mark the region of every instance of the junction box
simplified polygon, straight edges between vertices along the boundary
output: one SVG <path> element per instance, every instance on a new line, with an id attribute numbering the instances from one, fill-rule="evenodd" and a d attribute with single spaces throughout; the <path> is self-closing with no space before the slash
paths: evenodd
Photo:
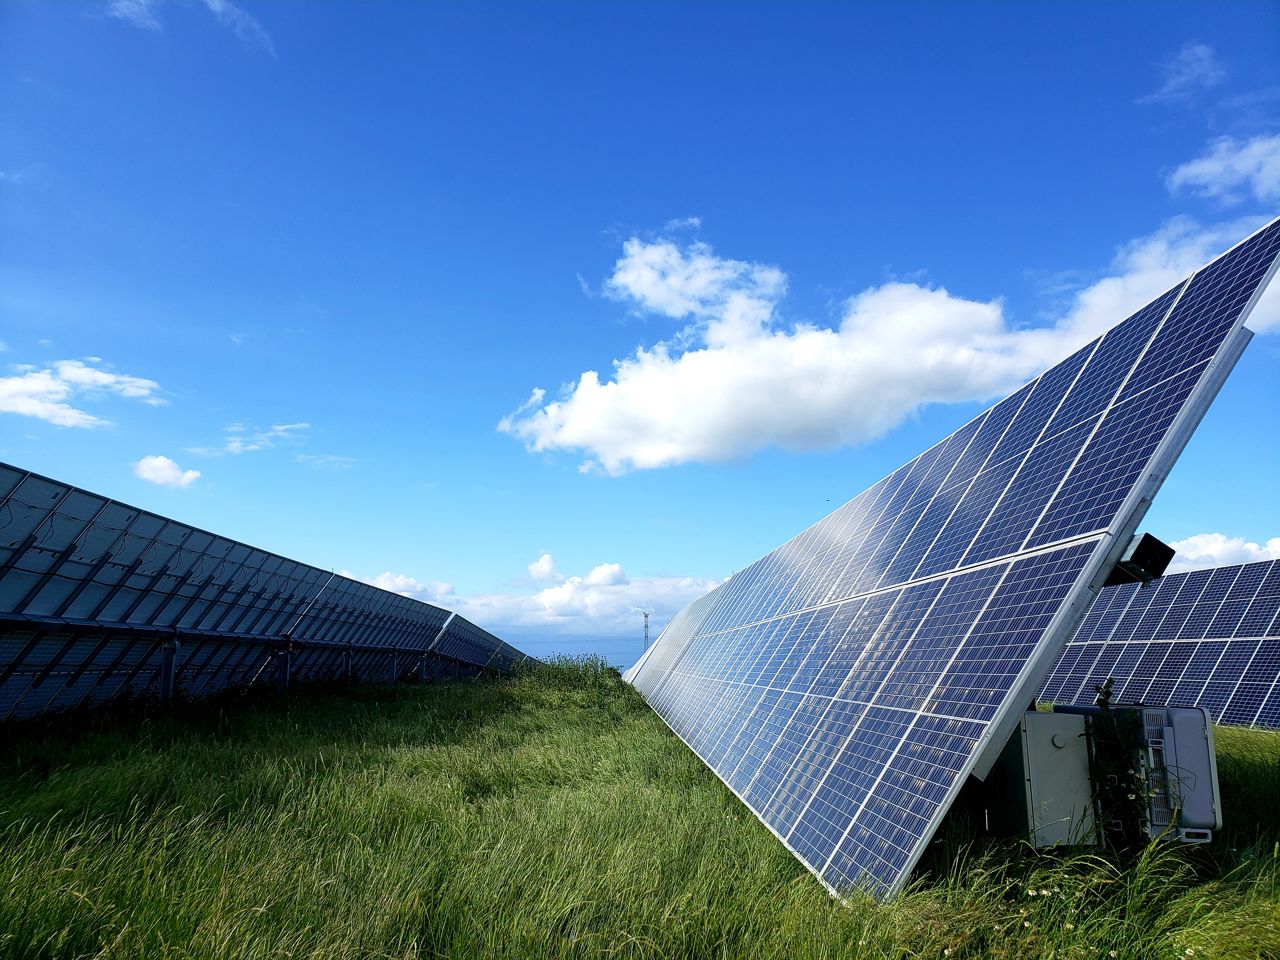
<path id="1" fill-rule="evenodd" d="M 1052 712 L 1027 711 L 987 779 L 984 790 L 986 827 L 995 832 L 1025 836 L 1037 847 L 1074 844 L 1096 845 L 1105 831 L 1121 826 L 1131 836 L 1154 838 L 1165 833 L 1186 843 L 1206 843 L 1222 824 L 1212 726 L 1207 712 L 1200 708 L 1137 706 L 1111 706 L 1112 715 L 1128 715 L 1135 741 L 1125 752 L 1131 754 L 1132 766 L 1120 773 L 1131 778 L 1134 788 L 1128 797 L 1146 796 L 1129 805 L 1128 824 L 1104 823 L 1100 798 L 1109 784 L 1094 783 L 1096 777 L 1110 777 L 1099 762 L 1098 722 L 1103 713 L 1098 706 L 1057 705 Z"/>

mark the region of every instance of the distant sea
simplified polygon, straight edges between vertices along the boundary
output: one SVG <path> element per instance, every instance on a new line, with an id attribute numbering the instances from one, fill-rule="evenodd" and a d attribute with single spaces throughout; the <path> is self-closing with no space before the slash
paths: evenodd
<path id="1" fill-rule="evenodd" d="M 606 638 L 582 636 L 552 636 L 532 634 L 524 635 L 512 632 L 497 634 L 528 655 L 541 659 L 556 655 L 570 656 L 597 655 L 604 657 L 607 662 L 621 670 L 625 670 L 637 660 L 643 651 L 643 638 Z"/>

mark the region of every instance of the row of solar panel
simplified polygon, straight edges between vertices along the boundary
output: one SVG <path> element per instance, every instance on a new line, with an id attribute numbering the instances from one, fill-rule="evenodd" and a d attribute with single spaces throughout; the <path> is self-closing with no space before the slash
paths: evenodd
<path id="1" fill-rule="evenodd" d="M 282 648 L 251 640 L 203 637 L 185 642 L 150 636 L 108 635 L 80 629 L 42 632 L 26 628 L 11 628 L 0 637 L 0 721 L 134 700 L 156 701 L 167 695 L 194 701 L 234 689 L 294 683 L 348 679 L 385 683 L 407 678 L 472 677 L 495 664 L 455 658 L 442 653 L 310 644 L 288 651 L 287 666 Z M 170 688 L 165 691 L 166 671 L 171 671 Z"/>
<path id="2" fill-rule="evenodd" d="M 57 621 L 110 623 L 277 637 L 286 632 L 318 641 L 359 643 L 374 635 L 393 640 L 396 646 L 421 646 L 430 642 L 448 615 L 447 611 L 163 518 L 5 465 L 0 465 L 0 613 Z"/>
<path id="3" fill-rule="evenodd" d="M 1108 565 L 1136 523 L 1138 492 L 1149 497 L 1249 336 L 1237 327 L 1272 269 L 1280 241 L 1277 221 L 830 515 L 682 611 L 627 676 L 672 728 L 830 888 L 862 886 L 883 894 L 900 886 L 962 783 L 1033 695 L 1052 656 L 1089 600 L 1088 586 Z"/>
<path id="4" fill-rule="evenodd" d="M 183 695 L 198 696 L 263 678 L 275 649 L 293 640 L 290 675 L 296 679 L 332 673 L 387 676 L 407 655 L 431 653 L 432 669 L 509 669 L 525 656 L 485 630 L 438 607 L 343 577 L 0 463 L 0 718 L 30 715 L 69 704 L 91 704 L 154 689 L 162 640 L 178 636 L 183 643 L 174 683 Z"/>
<path id="5" fill-rule="evenodd" d="M 1280 727 L 1280 561 L 1269 561 L 1170 575 L 1145 584 L 1131 583 L 1106 588 L 1099 596 L 1040 689 L 1039 700 L 1068 703 L 1091 701 L 1105 680 L 1115 680 L 1112 695 L 1117 702 L 1203 707 L 1219 723 Z"/>

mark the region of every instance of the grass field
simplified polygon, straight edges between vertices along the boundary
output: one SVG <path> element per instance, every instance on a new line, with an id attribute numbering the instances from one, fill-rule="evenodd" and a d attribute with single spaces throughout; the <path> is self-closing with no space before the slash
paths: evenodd
<path id="1" fill-rule="evenodd" d="M 954 828 L 928 857 L 926 874 L 890 906 L 835 902 L 625 685 L 600 663 L 557 664 L 515 679 L 308 692 L 283 703 L 244 701 L 184 708 L 173 716 L 94 718 L 21 729 L 0 753 L 0 956 L 11 957 L 1008 957 L 1079 958 L 1280 957 L 1280 734 L 1222 729 L 1217 734 L 1227 828 L 1209 848 L 1154 847 L 1123 869 L 1095 856 L 1049 857 L 1009 843 L 967 848 Z"/>

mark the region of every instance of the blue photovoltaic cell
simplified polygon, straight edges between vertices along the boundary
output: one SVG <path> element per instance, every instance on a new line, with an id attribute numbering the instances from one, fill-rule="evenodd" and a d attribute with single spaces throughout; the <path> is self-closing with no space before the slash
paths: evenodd
<path id="1" fill-rule="evenodd" d="M 410 675 L 473 675 L 484 669 L 507 670 L 526 657 L 481 628 L 438 607 L 302 564 L 0 463 L 0 720 L 161 694 L 165 645 L 173 644 L 173 693 L 192 699 L 285 676 L 278 653 L 288 651 L 288 677 L 298 682 L 344 676 L 387 681 Z"/>
<path id="2" fill-rule="evenodd" d="M 1266 561 L 1164 576 L 1145 584 L 1130 583 L 1104 589 L 1042 685 L 1039 699 L 1061 703 L 1091 702 L 1103 682 L 1114 679 L 1113 694 L 1116 701 L 1206 708 L 1217 723 L 1280 727 L 1280 561 Z"/>
<path id="3" fill-rule="evenodd" d="M 1083 610 L 1136 524 L 1139 495 L 1150 497 L 1248 337 L 1238 327 L 1269 276 L 1280 242 L 1280 220 L 1263 229 L 1059 364 L 680 612 L 626 676 L 664 719 L 833 892 L 859 887 L 884 896 L 902 885 L 965 777 L 989 763 Z M 1090 644 L 1070 662 L 1088 675 L 1116 664 L 1102 614 L 1115 604 L 1107 599 L 1083 628 Z M 1173 635 L 1199 614 L 1189 594 L 1148 624 Z M 1160 688 L 1176 689 L 1184 671 L 1162 651 L 1146 659 Z M 1265 615 L 1236 601 L 1238 623 Z M 1257 687 L 1265 658 L 1246 681 Z M 1055 690 L 1070 686 L 1070 677 L 1057 677 Z"/>

